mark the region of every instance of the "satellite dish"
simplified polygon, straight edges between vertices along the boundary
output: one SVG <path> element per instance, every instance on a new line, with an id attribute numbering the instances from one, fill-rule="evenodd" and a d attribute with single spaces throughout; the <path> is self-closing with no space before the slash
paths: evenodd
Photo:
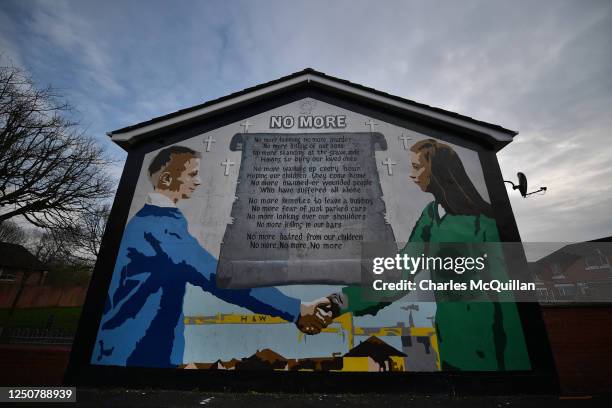
<path id="1" fill-rule="evenodd" d="M 536 191 L 531 192 L 527 194 L 528 184 L 527 179 L 524 173 L 518 171 L 517 175 L 518 179 L 518 185 L 516 185 L 510 181 L 504 180 L 505 183 L 511 184 L 514 191 L 518 189 L 522 197 L 525 198 L 530 195 L 535 193 L 542 192 L 546 192 L 548 187 L 541 187 Z"/>
<path id="2" fill-rule="evenodd" d="M 528 184 L 527 179 L 524 173 L 518 171 L 517 175 L 519 184 L 518 187 L 520 194 L 524 197 L 526 197 L 527 193 Z"/>

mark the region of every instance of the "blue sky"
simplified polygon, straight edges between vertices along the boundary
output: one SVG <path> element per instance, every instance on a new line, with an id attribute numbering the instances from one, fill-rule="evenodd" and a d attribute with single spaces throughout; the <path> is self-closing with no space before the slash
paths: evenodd
<path id="1" fill-rule="evenodd" d="M 577 241 L 612 235 L 612 143 L 608 142 L 612 125 L 612 1 L 436 1 L 431 2 L 377 1 L 175 1 L 2 1 L 0 5 L 0 51 L 5 59 L 27 70 L 40 84 L 56 86 L 78 110 L 78 116 L 90 135 L 97 137 L 111 155 L 121 161 L 126 155 L 109 141 L 105 133 L 295 72 L 307 67 L 408 98 L 521 131 L 515 141 L 498 154 L 505 178 L 514 179 L 516 171 L 525 171 L 533 185 L 548 185 L 548 194 L 525 200 L 512 193 L 512 204 L 524 241 Z"/>

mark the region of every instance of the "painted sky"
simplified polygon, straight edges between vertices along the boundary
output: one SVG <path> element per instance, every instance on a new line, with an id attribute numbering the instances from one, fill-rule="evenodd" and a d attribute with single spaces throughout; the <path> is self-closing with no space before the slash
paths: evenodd
<path id="1" fill-rule="evenodd" d="M 580 241 L 612 235 L 612 142 L 612 1 L 434 1 L 430 2 L 376 1 L 218 1 L 1 1 L 0 6 L 0 50 L 4 59 L 27 70 L 39 84 L 56 86 L 78 110 L 79 117 L 89 133 L 98 138 L 112 156 L 122 161 L 126 154 L 107 139 L 106 132 L 184 108 L 309 67 L 361 84 L 520 131 L 514 142 L 499 153 L 504 178 L 513 180 L 517 171 L 525 172 L 533 186 L 547 185 L 547 195 L 526 199 L 510 193 L 523 241 Z"/>

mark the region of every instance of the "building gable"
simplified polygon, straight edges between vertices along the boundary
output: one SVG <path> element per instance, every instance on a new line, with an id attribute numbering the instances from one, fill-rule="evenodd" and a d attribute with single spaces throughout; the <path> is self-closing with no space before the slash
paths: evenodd
<path id="1" fill-rule="evenodd" d="M 293 90 L 325 90 L 339 97 L 350 99 L 362 104 L 367 103 L 392 112 L 442 127 L 449 127 L 458 131 L 474 135 L 490 144 L 497 150 L 508 144 L 518 132 L 456 113 L 406 99 L 341 79 L 310 69 L 306 69 L 285 77 L 188 108 L 117 130 L 108 133 L 112 140 L 124 148 L 163 132 L 197 120 L 202 120 L 232 110 L 257 103 L 271 96 L 283 94 Z"/>

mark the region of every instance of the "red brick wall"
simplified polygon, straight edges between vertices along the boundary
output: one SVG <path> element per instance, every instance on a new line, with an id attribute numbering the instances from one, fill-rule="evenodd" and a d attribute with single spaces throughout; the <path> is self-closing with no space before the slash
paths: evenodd
<path id="1" fill-rule="evenodd" d="M 18 291 L 18 285 L 8 285 L 4 284 L 0 286 L 0 308 L 10 308 Z"/>
<path id="2" fill-rule="evenodd" d="M 25 286 L 17 304 L 18 308 L 45 307 L 73 307 L 82 305 L 86 296 L 87 288 L 83 286 L 51 287 L 52 286 Z M 17 285 L 12 285 L 8 286 L 0 286 L 0 308 L 5 308 L 10 307 L 17 293 L 18 289 Z"/>
<path id="3" fill-rule="evenodd" d="M 612 306 L 591 306 L 575 307 L 543 307 L 542 310 L 562 389 L 565 393 L 580 392 L 603 392 L 612 390 Z"/>
<path id="4" fill-rule="evenodd" d="M 19 386 L 50 385 L 57 386 L 62 384 L 63 376 L 68 364 L 70 350 L 70 346 L 31 346 L 9 345 L 0 345 L 0 386 Z"/>

